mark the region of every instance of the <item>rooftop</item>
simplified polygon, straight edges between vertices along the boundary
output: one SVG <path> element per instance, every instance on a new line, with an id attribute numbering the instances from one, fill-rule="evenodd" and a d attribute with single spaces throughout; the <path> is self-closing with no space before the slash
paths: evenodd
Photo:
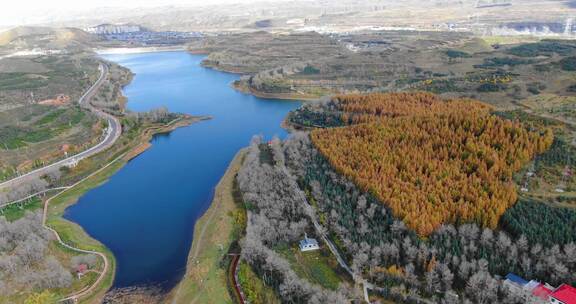
<path id="1" fill-rule="evenodd" d="M 506 279 L 512 282 L 522 286 L 526 285 L 529 282 L 524 279 L 512 273 L 510 273 L 506 275 Z"/>
<path id="2" fill-rule="evenodd" d="M 552 290 L 551 290 L 544 285 L 542 284 L 540 284 L 532 290 L 532 294 L 537 297 L 542 299 L 547 300 L 549 295 L 552 293 Z"/>
<path id="3" fill-rule="evenodd" d="M 318 246 L 318 243 L 316 239 L 310 238 L 306 238 L 300 241 L 300 246 L 303 247 L 307 245 L 310 246 Z"/>
<path id="4" fill-rule="evenodd" d="M 551 295 L 554 298 L 561 301 L 566 304 L 576 304 L 576 288 L 566 284 L 562 284 L 562 285 L 552 292 Z"/>

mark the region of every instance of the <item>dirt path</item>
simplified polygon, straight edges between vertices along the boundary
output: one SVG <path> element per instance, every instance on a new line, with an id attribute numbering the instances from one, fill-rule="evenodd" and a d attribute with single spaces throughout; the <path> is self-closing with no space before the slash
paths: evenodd
<path id="1" fill-rule="evenodd" d="M 66 192 L 101 172 L 125 156 L 125 154 L 118 157 L 98 170 L 89 175 L 83 179 L 46 200 L 44 204 L 42 221 L 43 227 L 51 231 L 55 236 L 59 244 L 71 250 L 86 254 L 93 254 L 99 256 L 103 261 L 103 269 L 95 282 L 90 286 L 59 300 L 59 302 L 63 302 L 69 300 L 76 302 L 79 298 L 91 293 L 100 283 L 105 277 L 109 269 L 109 261 L 105 254 L 95 251 L 81 249 L 69 245 L 63 242 L 57 231 L 47 225 L 47 219 L 49 204 L 55 198 Z"/>
<path id="2" fill-rule="evenodd" d="M 241 287 L 238 281 L 238 269 L 239 263 L 241 258 L 240 255 L 235 255 L 232 262 L 232 278 L 236 295 L 241 304 L 245 304 L 246 302 L 244 297 L 244 293 L 242 292 Z"/>

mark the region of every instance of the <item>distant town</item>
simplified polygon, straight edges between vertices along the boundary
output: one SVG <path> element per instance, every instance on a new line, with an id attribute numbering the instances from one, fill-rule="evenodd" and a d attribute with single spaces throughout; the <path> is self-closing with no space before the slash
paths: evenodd
<path id="1" fill-rule="evenodd" d="M 189 32 L 167 31 L 153 31 L 139 25 L 131 24 L 101 24 L 96 26 L 85 28 L 86 32 L 97 35 L 101 38 L 108 41 L 115 41 L 140 45 L 174 45 L 186 43 L 203 36 L 201 32 Z"/>

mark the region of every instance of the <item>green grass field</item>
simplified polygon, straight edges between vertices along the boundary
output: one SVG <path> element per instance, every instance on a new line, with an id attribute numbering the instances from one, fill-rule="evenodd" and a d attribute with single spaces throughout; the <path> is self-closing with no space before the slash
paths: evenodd
<path id="1" fill-rule="evenodd" d="M 0 90 L 15 90 L 32 89 L 36 89 L 42 87 L 47 86 L 49 81 L 47 79 L 39 77 L 31 77 L 30 75 L 23 73 L 0 73 Z"/>
<path id="2" fill-rule="evenodd" d="M 316 284 L 328 289 L 336 290 L 343 281 L 339 275 L 335 270 L 338 266 L 337 262 L 327 248 L 321 248 L 321 250 L 306 252 L 302 252 L 296 247 L 278 249 L 279 253 L 289 262 L 292 268 L 298 276 L 307 280 L 311 283 Z"/>
<path id="3" fill-rule="evenodd" d="M 33 211 L 42 208 L 42 202 L 39 198 L 35 197 L 27 201 L 23 202 L 19 204 L 14 204 L 0 209 L 0 216 L 4 216 L 7 220 L 11 222 L 19 219 L 23 217 L 26 211 Z"/>

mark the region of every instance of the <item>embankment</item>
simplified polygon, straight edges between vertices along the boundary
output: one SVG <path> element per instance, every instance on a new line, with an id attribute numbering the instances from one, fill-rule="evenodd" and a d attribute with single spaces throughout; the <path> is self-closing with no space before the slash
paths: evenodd
<path id="1" fill-rule="evenodd" d="M 227 287 L 227 267 L 220 262 L 227 256 L 231 245 L 238 235 L 237 217 L 242 211 L 234 198 L 234 184 L 235 178 L 241 166 L 246 150 L 242 149 L 236 155 L 230 164 L 226 172 L 216 187 L 214 197 L 210 207 L 196 223 L 194 229 L 194 236 L 192 246 L 188 257 L 187 270 L 181 281 L 170 294 L 168 303 L 178 304 L 183 303 L 189 304 L 196 303 L 233 303 Z"/>

